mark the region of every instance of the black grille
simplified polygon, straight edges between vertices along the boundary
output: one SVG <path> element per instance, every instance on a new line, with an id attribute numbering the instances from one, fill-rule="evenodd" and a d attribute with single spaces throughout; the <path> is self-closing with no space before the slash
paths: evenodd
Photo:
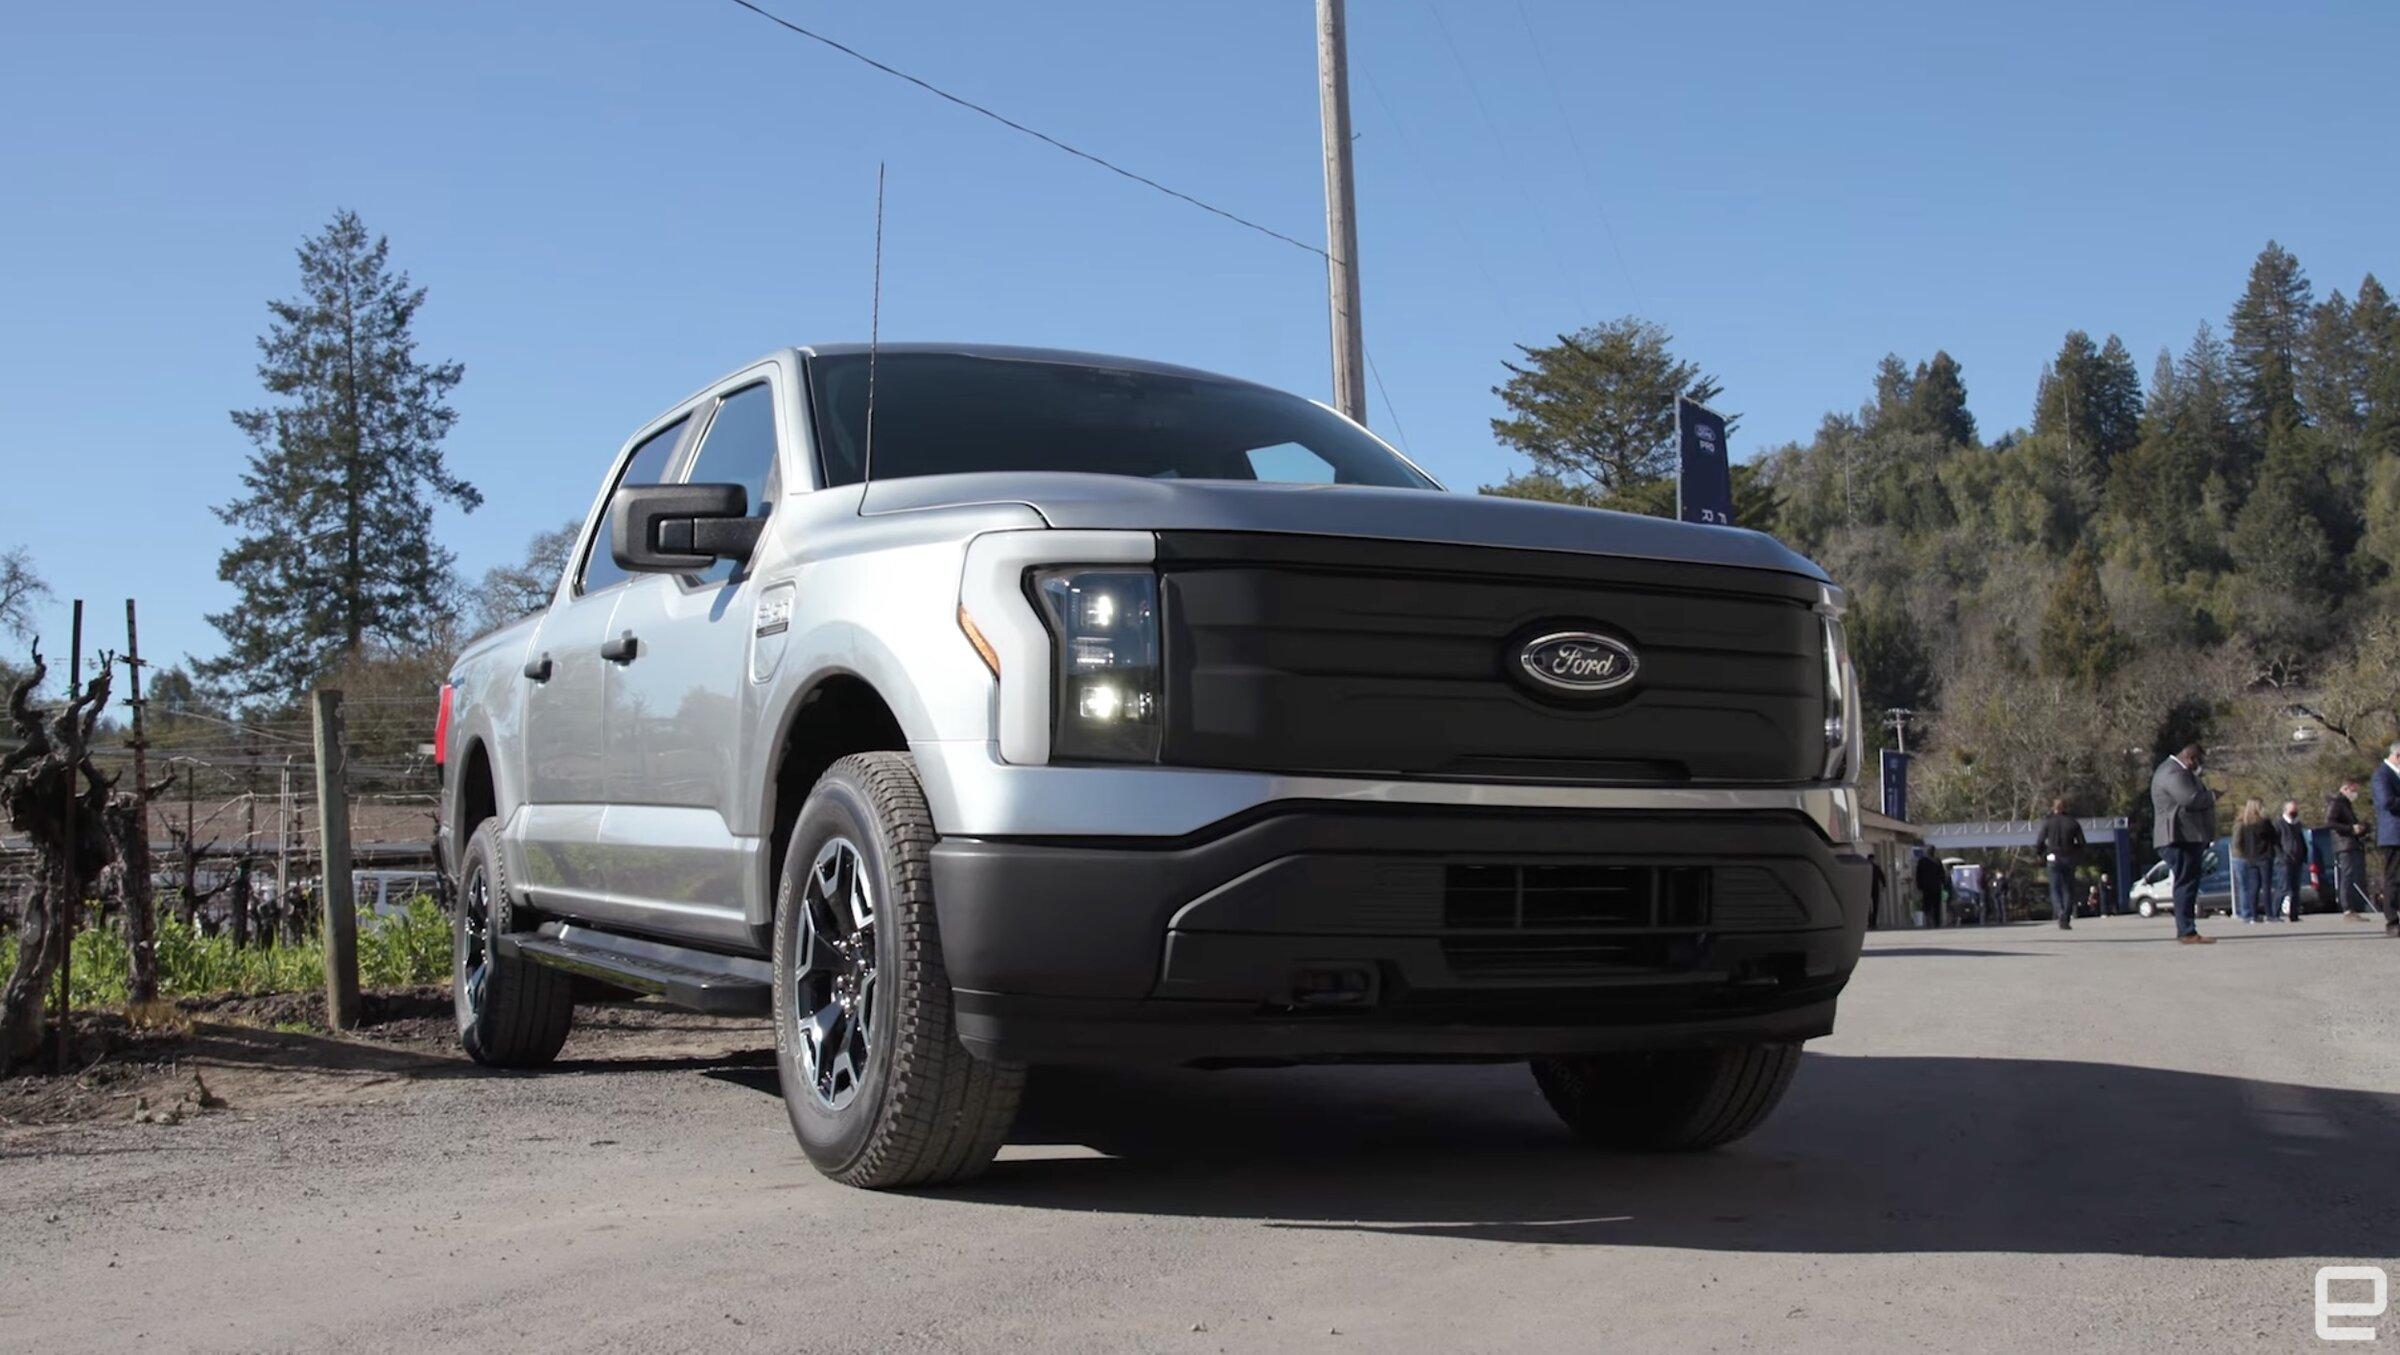
<path id="1" fill-rule="evenodd" d="M 1445 867 L 1443 926 L 1453 930 L 1534 930 L 1675 927 L 1704 928 L 1709 922 L 1710 871 L 1706 867 L 1576 864 L 1497 864 L 1453 864 Z"/>
<path id="2" fill-rule="evenodd" d="M 1168 535 L 1160 539 L 1166 695 L 1162 760 L 1179 765 L 1476 779 L 1636 783 L 1808 781 L 1820 774 L 1824 753 L 1823 641 L 1810 582 L 1778 573 L 1539 552 L 1265 536 Z M 1537 691 L 1509 674 L 1515 644 L 1546 629 L 1590 629 L 1623 638 L 1640 657 L 1633 683 L 1592 700 Z"/>

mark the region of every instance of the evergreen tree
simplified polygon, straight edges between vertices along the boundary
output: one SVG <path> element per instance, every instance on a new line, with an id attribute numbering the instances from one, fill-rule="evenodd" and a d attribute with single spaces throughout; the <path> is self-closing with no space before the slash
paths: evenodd
<path id="1" fill-rule="evenodd" d="M 2038 669 L 2043 675 L 2096 686 L 2117 671 L 2128 655 L 2127 644 L 2116 626 L 2100 579 L 2097 556 L 2087 541 L 2071 552 L 2054 585 L 2044 612 L 2038 648 Z"/>
<path id="2" fill-rule="evenodd" d="M 457 363 L 427 363 L 418 357 L 411 327 L 426 293 L 388 268 L 388 244 L 346 209 L 298 249 L 302 288 L 296 299 L 270 302 L 271 326 L 260 338 L 259 377 L 276 403 L 231 415 L 253 445 L 240 496 L 214 511 L 242 534 L 220 557 L 219 576 L 241 592 L 232 609 L 207 617 L 227 639 L 226 653 L 198 665 L 203 676 L 228 694 L 245 699 L 293 696 L 374 638 L 404 643 L 442 618 L 450 591 L 452 555 L 431 538 L 432 510 L 437 497 L 472 512 L 482 495 L 446 467 L 439 445 L 457 416 L 446 400 L 464 373 Z"/>
<path id="3" fill-rule="evenodd" d="M 2245 595 L 2242 631 L 2264 652 L 2281 653 L 2313 650 L 2325 643 L 2330 620 L 2341 597 L 2336 544 L 2321 517 L 2322 470 L 2302 446 L 2288 441 L 2271 452 L 2260 468 L 2255 488 L 2242 507 L 2229 544 Z"/>
<path id="4" fill-rule="evenodd" d="M 2237 384 L 2238 402 L 2249 436 L 2262 450 L 2289 437 L 2304 422 L 2299 393 L 2299 366 L 2311 308 L 2311 289 L 2296 257 L 2271 240 L 2254 262 L 2246 289 L 2230 315 L 2231 368 Z"/>
<path id="5" fill-rule="evenodd" d="M 2078 454 L 2089 459 L 2102 473 L 2139 439 L 2142 400 L 2138 372 L 2122 341 L 2112 333 L 2104 346 L 2095 346 L 2087 333 L 2070 330 L 2057 355 L 2045 369 L 2037 389 L 2034 434 L 2049 435 L 2071 443 Z"/>
<path id="6" fill-rule="evenodd" d="M 2178 395 L 2169 432 L 2185 448 L 2185 453 L 2210 478 L 2220 502 L 2235 502 L 2245 495 L 2256 472 L 2258 449 L 2244 436 L 2225 345 L 2204 321 L 2175 369 Z M 2161 492 L 2196 490 L 2199 486 L 2168 485 Z"/>
<path id="7" fill-rule="evenodd" d="M 1540 347 L 1517 346 L 1525 363 L 1504 363 L 1511 376 L 1494 390 L 1510 414 L 1491 421 L 1495 438 L 1532 458 L 1537 471 L 1568 485 L 1590 483 L 1606 495 L 1673 474 L 1677 455 L 1673 400 L 1680 394 L 1705 404 L 1719 396 L 1722 388 L 1694 364 L 1676 359 L 1669 350 L 1670 336 L 1662 326 L 1630 316 L 1559 337 L 1557 344 Z"/>
<path id="8" fill-rule="evenodd" d="M 1973 446 L 1977 440 L 1976 424 L 1966 405 L 1966 393 L 1961 365 L 1945 351 L 1937 350 L 1930 361 L 1920 366 L 1913 380 L 1910 401 L 1914 425 L 1920 430 L 1937 435 L 1950 445 Z"/>
<path id="9" fill-rule="evenodd" d="M 2344 446 L 2354 441 L 2362 429 L 2367 352 L 2352 304 L 2337 289 L 2311 311 L 2299 373 L 2299 392 L 2304 413 L 2311 424 L 2336 438 Z"/>
<path id="10" fill-rule="evenodd" d="M 2362 447 L 2369 456 L 2400 456 L 2400 309 L 2371 273 L 2362 282 L 2350 314 L 2360 350 L 2360 426 Z"/>

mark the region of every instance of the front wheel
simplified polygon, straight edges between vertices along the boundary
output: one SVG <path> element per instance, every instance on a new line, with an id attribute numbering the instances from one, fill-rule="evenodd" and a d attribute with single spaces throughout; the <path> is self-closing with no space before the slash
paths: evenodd
<path id="1" fill-rule="evenodd" d="M 826 771 L 802 808 L 789 838 L 776 904 L 773 943 L 773 1005 L 781 1086 L 794 1131 L 811 1162 L 833 1180 L 869 1189 L 929 1185 L 965 1180 L 986 1168 L 1006 1138 L 1022 1091 L 1023 1067 L 977 1059 L 956 1038 L 951 987 L 944 968 L 932 891 L 930 853 L 936 835 L 911 761 L 904 753 L 876 752 L 842 758 Z"/>
<path id="2" fill-rule="evenodd" d="M 2152 900 L 2144 899 L 2138 905 L 2138 915 L 2145 919 L 2155 917 L 2157 910 L 2157 906 Z"/>
<path id="3" fill-rule="evenodd" d="M 1801 1055 L 1798 1044 L 1761 1044 L 1727 1049 L 1674 1050 L 1635 1054 L 1538 1059 L 1531 1064 L 1536 1083 L 1553 1110 L 1581 1137 L 1607 1147 L 1643 1151 L 1693 1151 L 1717 1147 L 1743 1137 L 1761 1125 L 1783 1097 Z"/>
<path id="4" fill-rule="evenodd" d="M 462 1045 L 475 1062 L 491 1067 L 526 1068 L 546 1065 L 555 1059 L 568 1035 L 573 1013 L 572 977 L 563 971 L 498 954 L 494 941 L 514 928 L 511 896 L 500 846 L 498 820 L 486 820 L 471 837 L 463 857 L 454 916 L 454 1007 Z"/>

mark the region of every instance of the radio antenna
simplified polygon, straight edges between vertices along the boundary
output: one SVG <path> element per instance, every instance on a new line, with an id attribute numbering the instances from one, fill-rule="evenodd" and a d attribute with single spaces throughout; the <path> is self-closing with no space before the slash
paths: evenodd
<path id="1" fill-rule="evenodd" d="M 871 481 L 876 383 L 876 362 L 879 339 L 880 283 L 883 230 L 885 165 L 879 161 L 878 170 L 871 297 L 871 312 L 867 395 L 861 481 L 862 487 L 861 511 L 864 507 L 864 488 Z"/>

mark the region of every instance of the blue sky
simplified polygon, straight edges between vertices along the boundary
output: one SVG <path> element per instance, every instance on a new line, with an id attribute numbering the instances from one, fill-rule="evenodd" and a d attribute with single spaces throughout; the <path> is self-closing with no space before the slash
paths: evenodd
<path id="1" fill-rule="evenodd" d="M 246 448 L 224 411 L 258 402 L 253 344 L 268 298 L 295 290 L 292 246 L 342 205 L 357 209 L 432 296 L 419 325 L 425 353 L 466 363 L 450 460 L 489 500 L 441 527 L 471 576 L 579 508 L 627 430 L 698 383 L 780 343 L 865 337 L 875 164 L 890 164 L 883 334 L 1085 347 L 1177 360 L 1323 396 L 1328 388 L 1322 261 L 1072 160 L 714 0 L 165 4 L 19 6 L 0 26 L 1 547 L 27 545 L 61 597 L 44 630 L 64 650 L 66 596 L 91 599 L 103 644 L 127 594 L 142 599 L 146 645 L 162 661 L 215 650 L 216 554 L 230 538 L 207 509 L 233 495 Z M 2322 291 L 2400 273 L 2399 8 L 2388 4 L 1588 4 L 1554 0 L 1351 0 L 1366 339 L 1412 451 L 1458 489 L 1501 478 L 1517 465 L 1487 430 L 1508 345 L 1631 311 L 1659 321 L 1725 385 L 1740 455 L 1810 434 L 1824 410 L 1858 404 L 1882 353 L 1957 355 L 1987 435 L 2024 421 L 2041 363 L 2069 327 L 2120 332 L 2143 361 L 2223 315 L 2265 239 L 2292 247 Z M 1321 186 L 1309 0 L 1057 0 L 1039 5 L 766 0 L 769 7 L 1046 131 L 1292 235 L 1321 240 Z M 1391 437 L 1395 420 L 1375 393 L 1371 423 Z"/>

